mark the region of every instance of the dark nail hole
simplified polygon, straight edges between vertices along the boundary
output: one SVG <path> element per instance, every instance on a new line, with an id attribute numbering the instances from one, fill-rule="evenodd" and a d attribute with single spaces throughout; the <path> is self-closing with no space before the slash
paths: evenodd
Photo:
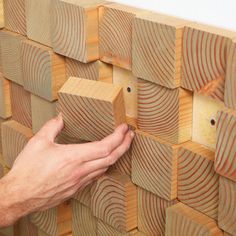
<path id="1" fill-rule="evenodd" d="M 131 88 L 129 87 L 127 87 L 127 92 L 131 93 L 129 92 L 131 92 Z"/>
<path id="2" fill-rule="evenodd" d="M 211 119 L 210 122 L 212 126 L 215 126 L 216 122 L 215 119 Z"/>

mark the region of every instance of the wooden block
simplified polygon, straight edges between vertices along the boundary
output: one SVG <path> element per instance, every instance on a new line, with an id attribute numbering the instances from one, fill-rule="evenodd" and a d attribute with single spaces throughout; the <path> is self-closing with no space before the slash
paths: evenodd
<path id="1" fill-rule="evenodd" d="M 3 4 L 3 0 L 0 0 L 0 28 L 3 28 L 4 26 L 4 13 Z"/>
<path id="2" fill-rule="evenodd" d="M 75 59 L 66 58 L 66 67 L 67 77 L 76 77 L 88 79 L 93 80 L 98 80 L 100 81 L 112 83 L 112 79 L 113 71 L 112 65 L 107 64 L 98 60 L 98 61 L 93 62 L 89 63 L 84 63 L 74 60 Z"/>
<path id="3" fill-rule="evenodd" d="M 0 71 L 0 117 L 4 119 L 11 117 L 12 112 L 11 111 L 11 105 L 10 88 L 10 82 L 6 79 L 4 78 L 2 73 Z"/>
<path id="4" fill-rule="evenodd" d="M 46 100 L 32 94 L 31 95 L 31 104 L 32 122 L 32 129 L 34 134 L 38 132 L 45 123 L 56 116 L 56 102 L 49 102 Z"/>
<path id="5" fill-rule="evenodd" d="M 168 208 L 166 212 L 167 215 L 166 220 L 166 236 L 189 236 L 191 232 L 192 236 L 206 235 L 213 236 L 223 236 L 223 232 L 218 228 L 216 221 L 215 221 L 209 217 L 181 203 L 179 203 L 175 205 Z"/>
<path id="6" fill-rule="evenodd" d="M 23 80 L 24 88 L 32 93 L 41 97 L 49 101 L 53 101 L 57 99 L 57 93 L 58 91 L 66 81 L 66 75 L 65 62 L 64 57 L 58 55 L 53 52 L 51 48 L 42 45 L 28 40 L 23 42 L 21 47 L 22 63 Z"/>
<path id="7" fill-rule="evenodd" d="M 65 56 L 78 60 L 82 62 L 88 62 L 97 60 L 99 58 L 98 41 L 98 7 L 105 1 L 99 0 L 80 1 L 62 0 L 53 0 L 52 17 L 52 24 L 51 31 L 52 43 L 54 51 Z"/>
<path id="8" fill-rule="evenodd" d="M 139 208 L 138 213 L 138 228 L 139 230 L 147 235 L 154 236 L 161 235 L 165 235 L 166 213 L 166 209 L 171 206 L 177 203 L 176 199 L 172 201 L 167 201 L 161 198 L 160 198 L 156 195 L 141 188 L 138 188 L 138 204 Z"/>
<path id="9" fill-rule="evenodd" d="M 85 206 L 89 208 L 91 208 L 91 189 L 93 184 L 89 184 L 91 185 L 86 186 L 84 189 L 80 190 L 75 194 L 74 199 L 78 201 L 79 203 L 84 205 Z"/>
<path id="10" fill-rule="evenodd" d="M 120 232 L 124 233 L 133 229 L 137 227 L 137 193 L 136 186 L 133 184 L 128 176 L 124 174 L 121 174 L 117 171 L 111 171 L 102 177 L 97 180 L 97 184 L 92 190 L 92 209 L 93 215 L 102 220 L 106 223 L 113 227 Z"/>
<path id="11" fill-rule="evenodd" d="M 132 23 L 136 15 L 144 11 L 121 4 L 113 3 L 112 4 L 108 4 L 99 8 L 99 16 L 100 22 L 99 29 L 99 47 L 100 59 L 105 62 L 121 67 L 125 69 L 131 70 L 132 64 Z"/>
<path id="12" fill-rule="evenodd" d="M 215 156 L 215 168 L 216 172 L 236 182 L 236 110 L 224 109 L 218 112 L 217 135 L 216 151 Z"/>
<path id="13" fill-rule="evenodd" d="M 38 233 L 38 229 L 30 220 L 28 216 L 26 216 L 22 218 L 17 222 L 17 227 L 16 225 L 17 231 L 17 236 L 39 236 Z"/>
<path id="14" fill-rule="evenodd" d="M 236 33 L 213 27 L 204 25 L 196 24 L 191 24 L 193 25 L 184 28 L 183 43 L 183 61 L 182 59 L 183 67 L 182 81 L 181 85 L 183 88 L 209 96 L 217 100 L 224 101 L 225 71 L 226 73 L 227 48 L 232 38 L 236 37 Z"/>
<path id="15" fill-rule="evenodd" d="M 2 123 L 7 122 L 5 121 L 9 121 L 8 120 L 0 118 L 0 154 L 2 154 L 2 140 L 1 129 Z"/>
<path id="16" fill-rule="evenodd" d="M 138 128 L 143 131 L 159 137 L 169 142 L 177 144 L 187 141 L 191 139 L 192 121 L 192 93 L 181 88 L 174 89 L 174 90 L 166 88 L 142 79 L 138 79 Z"/>
<path id="17" fill-rule="evenodd" d="M 99 81 L 95 81 L 71 77 L 64 85 L 59 92 L 59 108 L 63 115 L 65 126 L 65 133 L 71 136 L 85 140 L 92 141 L 99 140 L 103 138 L 114 131 L 115 127 L 125 122 L 125 111 L 122 91 L 121 87 Z"/>
<path id="18" fill-rule="evenodd" d="M 131 167 L 132 155 L 131 148 L 114 164 L 114 167 L 121 173 L 131 176 Z"/>
<path id="19" fill-rule="evenodd" d="M 32 126 L 31 106 L 31 97 L 29 92 L 25 90 L 24 89 L 23 87 L 17 84 L 13 83 L 10 84 L 11 99 L 12 119 L 18 122 L 27 127 L 31 128 Z"/>
<path id="20" fill-rule="evenodd" d="M 26 25 L 25 6 L 25 0 L 4 0 L 4 5 L 3 3 L 4 9 L 4 18 L 6 30 L 7 29 L 23 35 L 26 35 Z"/>
<path id="21" fill-rule="evenodd" d="M 220 185 L 219 192 L 219 196 L 218 221 L 219 227 L 228 233 L 234 235 L 236 235 L 236 223 L 235 225 L 236 219 L 236 184 L 235 182 L 223 177 L 220 177 L 220 182 L 219 187 Z"/>
<path id="22" fill-rule="evenodd" d="M 228 105 L 228 107 L 236 110 L 236 68 L 236 38 L 230 43 L 229 48 L 226 67 L 225 89 L 225 93 L 224 100 L 227 107 Z"/>
<path id="23" fill-rule="evenodd" d="M 72 206 L 70 201 L 68 201 L 61 204 L 57 207 L 57 234 L 60 236 L 65 236 L 72 233 Z"/>
<path id="24" fill-rule="evenodd" d="M 72 235 L 75 236 L 86 236 L 84 235 L 92 236 L 96 236 L 97 224 L 97 220 L 92 214 L 91 210 L 85 206 L 81 204 L 77 201 L 76 200 L 72 200 L 72 215 L 73 213 L 72 222 Z"/>
<path id="25" fill-rule="evenodd" d="M 1 131 L 2 139 L 3 157 L 8 167 L 11 168 L 15 160 L 19 154 L 23 149 L 29 140 L 32 136 L 33 135 L 31 129 L 28 128 L 15 121 L 7 121 L 2 124 Z"/>
<path id="26" fill-rule="evenodd" d="M 177 157 L 178 145 L 173 145 L 155 137 L 140 131 L 135 131 L 135 135 L 132 146 L 132 181 L 137 185 L 167 200 L 174 200 L 177 196 Z"/>
<path id="27" fill-rule="evenodd" d="M 50 19 L 51 17 L 50 12 L 50 8 L 52 0 L 43 0 L 39 1 L 31 0 L 25 0 L 26 14 L 26 20 L 27 36 L 28 38 L 45 45 L 50 46 L 52 45 L 51 41 L 50 28 L 51 23 Z"/>
<path id="28" fill-rule="evenodd" d="M 182 46 L 183 28 L 188 22 L 184 20 L 169 16 L 155 13 L 149 12 L 135 17 L 133 24 L 133 36 L 132 43 L 133 41 L 132 54 L 132 72 L 138 77 L 158 84 L 170 88 L 180 87 L 181 71 Z"/>
<path id="29" fill-rule="evenodd" d="M 21 54 L 20 50 L 21 44 L 25 39 L 26 38 L 20 35 L 9 31 L 3 30 L 4 31 L 0 31 L 1 51 L 2 66 L 2 70 L 4 77 L 21 85 L 23 84 L 22 70 L 21 59 Z M 9 1 L 15 2 L 15 0 L 11 0 Z"/>
<path id="30" fill-rule="evenodd" d="M 178 198 L 181 202 L 206 215 L 216 220 L 218 215 L 218 209 L 219 181 L 219 177 L 216 173 L 214 169 L 214 163 L 215 153 L 207 148 L 199 144 L 192 142 L 187 142 L 180 147 L 178 154 L 178 182 Z"/>

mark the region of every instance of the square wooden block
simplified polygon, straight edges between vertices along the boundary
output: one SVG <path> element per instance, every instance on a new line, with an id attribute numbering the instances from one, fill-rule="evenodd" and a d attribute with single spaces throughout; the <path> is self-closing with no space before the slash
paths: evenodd
<path id="1" fill-rule="evenodd" d="M 63 115 L 65 126 L 65 133 L 73 137 L 79 138 L 84 140 L 91 141 L 99 140 L 113 132 L 118 125 L 125 122 L 125 112 L 122 88 L 108 83 L 71 77 L 64 85 L 59 92 L 59 109 Z"/>
<path id="2" fill-rule="evenodd" d="M 137 185 L 167 200 L 174 200 L 177 196 L 177 157 L 178 145 L 173 145 L 153 136 L 143 132 L 136 130 L 135 135 L 132 146 L 132 181 Z"/>
<path id="3" fill-rule="evenodd" d="M 0 71 L 0 117 L 4 119 L 9 118 L 12 114 L 11 109 L 11 105 L 10 88 L 10 82 L 6 79 L 4 78 L 2 73 Z"/>

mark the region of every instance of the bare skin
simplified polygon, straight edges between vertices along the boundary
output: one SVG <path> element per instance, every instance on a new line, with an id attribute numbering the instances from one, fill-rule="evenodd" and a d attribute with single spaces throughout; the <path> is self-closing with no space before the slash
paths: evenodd
<path id="1" fill-rule="evenodd" d="M 129 148 L 134 136 L 133 132 L 129 130 L 126 124 L 120 125 L 112 134 L 100 141 L 82 144 L 60 145 L 53 142 L 63 128 L 63 120 L 61 116 L 49 121 L 42 128 L 28 143 L 24 149 L 17 158 L 10 172 L 0 180 L 0 227 L 4 227 L 12 224 L 22 217 L 33 212 L 40 210 L 45 210 L 57 205 L 66 200 L 100 176 L 124 154 Z"/>

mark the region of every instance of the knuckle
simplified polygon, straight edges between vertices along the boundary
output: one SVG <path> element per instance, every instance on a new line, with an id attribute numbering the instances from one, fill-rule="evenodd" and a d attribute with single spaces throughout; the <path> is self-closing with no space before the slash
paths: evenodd
<path id="1" fill-rule="evenodd" d="M 101 153 L 100 154 L 105 157 L 106 155 L 107 157 L 110 153 L 110 149 L 108 145 L 103 145 L 102 143 L 103 147 L 99 147 L 101 148 Z"/>
<path id="2" fill-rule="evenodd" d="M 112 164 L 115 164 L 116 160 L 116 156 L 112 154 L 108 156 L 107 160 L 108 164 L 107 162 L 108 166 L 114 165 Z"/>

